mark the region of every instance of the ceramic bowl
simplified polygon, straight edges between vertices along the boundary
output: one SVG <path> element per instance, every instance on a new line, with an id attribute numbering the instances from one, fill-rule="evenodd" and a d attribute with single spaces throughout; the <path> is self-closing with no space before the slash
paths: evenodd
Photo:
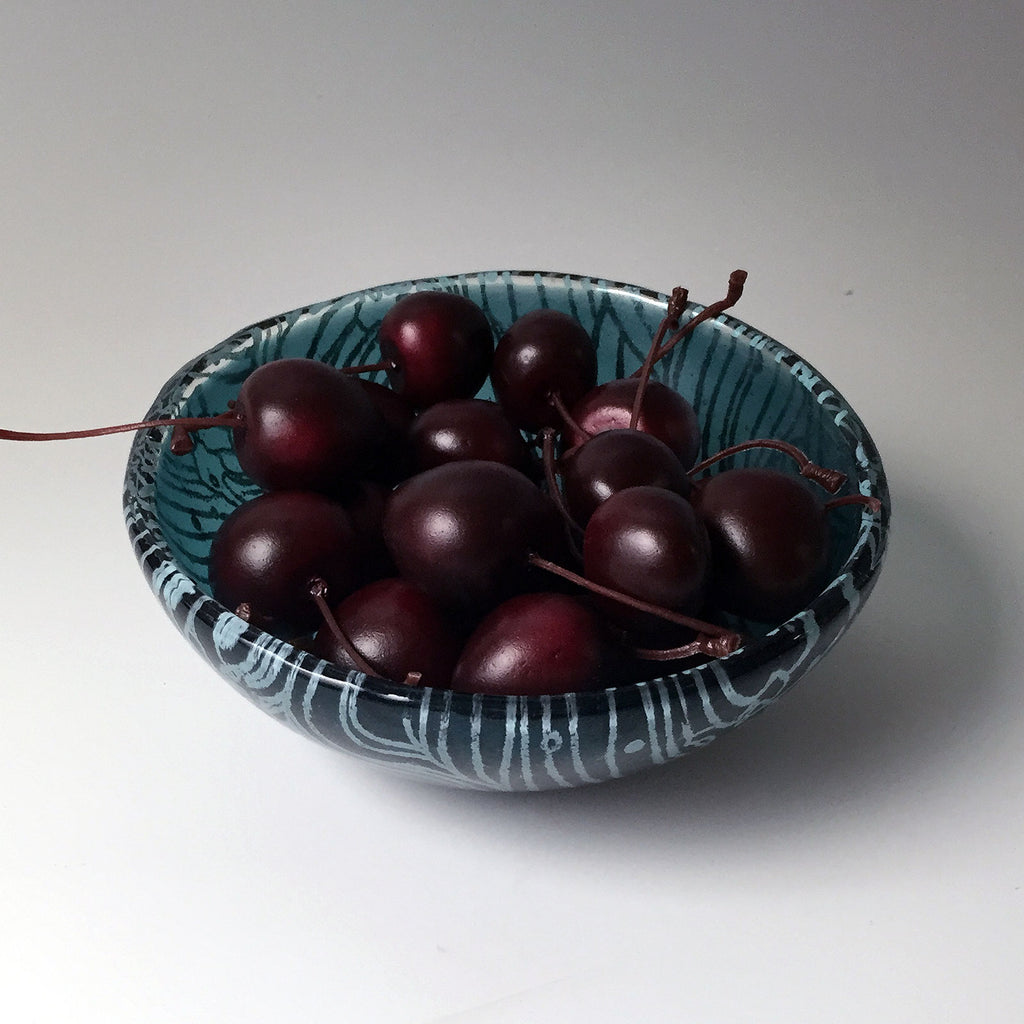
<path id="1" fill-rule="evenodd" d="M 724 315 L 705 324 L 656 366 L 656 377 L 691 400 L 702 424 L 704 454 L 750 437 L 782 437 L 803 449 L 815 462 L 848 473 L 847 488 L 881 499 L 881 513 L 853 505 L 832 511 L 831 581 L 809 607 L 775 628 L 745 624 L 754 636 L 733 655 L 686 671 L 576 694 L 532 698 L 485 696 L 408 686 L 336 667 L 248 624 L 212 598 L 207 575 L 211 535 L 233 508 L 258 492 L 238 468 L 228 431 L 203 430 L 189 456 L 170 455 L 168 430 L 151 429 L 136 436 L 127 468 L 123 503 L 131 543 L 151 587 L 180 633 L 220 675 L 263 711 L 324 745 L 415 777 L 459 787 L 512 791 L 573 787 L 612 779 L 672 760 L 715 739 L 776 701 L 827 654 L 851 624 L 876 581 L 885 553 L 890 506 L 883 466 L 866 428 L 838 390 L 801 356 L 741 321 Z M 205 415 L 223 411 L 249 373 L 262 362 L 304 355 L 342 366 L 374 361 L 378 323 L 397 298 L 415 289 L 462 292 L 483 307 L 498 336 L 521 314 L 544 305 L 573 314 L 592 335 L 599 357 L 599 381 L 630 374 L 639 365 L 666 307 L 667 296 L 638 286 L 561 273 L 493 271 L 394 283 L 293 310 L 247 327 L 188 363 L 164 385 L 148 418 Z M 739 457 L 739 464 L 777 464 L 779 456 L 762 450 Z"/>

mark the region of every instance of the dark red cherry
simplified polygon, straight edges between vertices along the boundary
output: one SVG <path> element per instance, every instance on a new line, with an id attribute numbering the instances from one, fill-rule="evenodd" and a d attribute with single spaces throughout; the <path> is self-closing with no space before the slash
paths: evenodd
<path id="1" fill-rule="evenodd" d="M 627 488 L 647 485 L 667 489 L 685 497 L 690 493 L 691 485 L 686 472 L 675 453 L 653 435 L 626 428 L 616 428 L 596 435 L 563 457 L 560 464 L 564 495 L 569 512 L 580 526 L 585 526 L 595 509 L 613 494 Z"/>
<path id="2" fill-rule="evenodd" d="M 527 558 L 534 552 L 558 558 L 562 553 L 564 541 L 561 519 L 552 500 L 520 472 L 500 463 L 483 461 L 450 462 L 410 477 L 393 491 L 384 510 L 384 539 L 401 575 L 413 581 L 444 605 L 481 614 L 485 609 L 525 587 L 532 574 Z"/>
<path id="3" fill-rule="evenodd" d="M 333 490 L 346 480 L 361 475 L 375 457 L 382 430 L 381 417 L 359 382 L 331 366 L 308 358 L 277 360 L 260 366 L 242 383 L 235 406 L 234 446 L 241 468 L 260 486 L 269 490 Z"/>
<path id="4" fill-rule="evenodd" d="M 564 422 L 557 406 L 570 407 L 597 383 L 597 358 L 593 342 L 581 324 L 569 315 L 552 309 L 537 309 L 518 318 L 498 342 L 494 354 L 491 377 L 496 397 L 512 422 L 523 430 L 536 431 L 544 427 L 560 427 Z"/>
<path id="5" fill-rule="evenodd" d="M 409 433 L 415 470 L 421 471 L 452 461 L 482 460 L 502 463 L 526 473 L 531 472 L 531 452 L 523 436 L 512 424 L 496 402 L 475 398 L 450 400 L 438 403 L 423 411 L 411 426 Z"/>
<path id="6" fill-rule="evenodd" d="M 697 415 L 691 404 L 678 392 L 658 381 L 647 381 L 636 429 L 659 439 L 673 451 L 686 470 L 694 464 L 700 449 L 701 437 Z M 605 431 L 630 427 L 633 403 L 641 381 L 637 378 L 621 378 L 606 382 L 589 391 L 571 409 L 571 419 L 580 429 L 570 429 L 568 436 L 572 445 L 582 444 L 588 437 Z"/>
<path id="7" fill-rule="evenodd" d="M 567 595 L 554 593 L 531 593 L 514 597 L 495 608 L 479 625 L 467 642 L 453 674 L 452 687 L 456 691 L 529 696 L 568 693 L 594 689 L 602 685 L 606 658 L 606 644 L 597 619 L 580 600 Z"/>
<path id="8" fill-rule="evenodd" d="M 622 490 L 611 496 L 594 511 L 585 530 L 583 542 L 584 574 L 588 579 L 651 604 L 687 614 L 697 614 L 704 603 L 710 566 L 708 538 L 690 503 L 678 494 L 658 487 L 642 486 Z M 659 633 L 665 631 L 662 622 L 628 607 L 602 602 L 602 611 L 612 621 L 627 629 Z"/>
<path id="9" fill-rule="evenodd" d="M 480 307 L 464 296 L 455 293 L 426 291 L 411 293 L 398 300 L 380 322 L 379 344 L 388 377 L 394 390 L 416 407 L 423 407 L 452 398 L 473 397 L 487 378 L 494 349 L 494 338 L 490 323 Z"/>
<path id="10" fill-rule="evenodd" d="M 349 595 L 333 609 L 334 621 L 344 636 L 345 642 L 327 625 L 321 627 L 316 636 L 314 653 L 343 666 L 365 671 L 351 656 L 348 645 L 354 647 L 361 661 L 378 676 L 401 682 L 412 676 L 423 686 L 448 687 L 461 646 L 460 640 L 439 607 L 421 589 L 405 579 L 387 578 L 372 582 Z"/>
<path id="11" fill-rule="evenodd" d="M 340 504 L 318 493 L 278 491 L 266 493 L 240 506 L 227 517 L 212 540 L 208 572 L 214 597 L 231 610 L 246 609 L 246 617 L 261 628 L 298 633 L 315 626 L 321 619 L 309 591 L 310 581 L 318 577 L 326 580 L 330 592 L 338 601 L 361 582 L 356 537 L 349 516 Z"/>
<path id="12" fill-rule="evenodd" d="M 767 468 L 735 468 L 695 482 L 692 497 L 694 508 L 707 529 L 715 568 L 711 588 L 711 600 L 721 609 L 755 621 L 781 623 L 808 605 L 826 583 L 829 543 L 828 521 L 825 506 L 815 489 L 800 477 Z"/>

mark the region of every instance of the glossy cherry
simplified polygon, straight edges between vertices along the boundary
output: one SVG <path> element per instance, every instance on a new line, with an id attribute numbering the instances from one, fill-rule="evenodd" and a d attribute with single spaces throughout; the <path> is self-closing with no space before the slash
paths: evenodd
<path id="1" fill-rule="evenodd" d="M 332 492 L 363 473 L 374 459 L 383 430 L 380 414 L 360 383 L 331 366 L 311 359 L 281 359 L 260 366 L 242 384 L 235 407 L 234 445 L 240 466 L 255 482 L 266 489 L 283 490 L 311 489 Z"/>
<path id="2" fill-rule="evenodd" d="M 316 625 L 321 618 L 308 590 L 313 579 L 322 578 L 338 601 L 362 582 L 357 535 L 347 512 L 339 503 L 315 492 L 280 491 L 263 494 L 239 507 L 226 518 L 211 541 L 209 576 L 214 597 L 230 609 L 238 611 L 260 628 L 298 634 Z"/>
<path id="3" fill-rule="evenodd" d="M 551 499 L 520 471 L 499 463 L 476 460 L 443 464 L 409 478 L 393 491 L 384 510 L 383 536 L 400 574 L 413 581 L 447 607 L 480 614 L 499 601 L 524 588 L 533 574 L 527 558 L 534 552 L 560 557 L 564 546 L 561 519 Z"/>
<path id="4" fill-rule="evenodd" d="M 423 411 L 410 426 L 409 441 L 415 471 L 423 471 L 447 462 L 478 460 L 499 462 L 526 473 L 532 472 L 532 461 L 530 449 L 520 431 L 514 427 L 498 403 L 489 400 L 472 398 L 440 402 Z"/>
<path id="5" fill-rule="evenodd" d="M 561 426 L 564 418 L 563 410 L 571 406 L 596 384 L 598 368 L 595 347 L 589 335 L 579 322 L 569 315 L 553 309 L 545 308 L 529 312 L 518 318 L 501 338 L 495 348 L 491 378 L 496 397 L 510 419 L 516 426 L 529 431 Z"/>
<path id="6" fill-rule="evenodd" d="M 755 621 L 781 623 L 810 604 L 827 581 L 829 553 L 829 511 L 843 504 L 861 504 L 877 510 L 878 500 L 857 494 L 825 501 L 818 490 L 800 477 L 772 469 L 747 467 L 731 469 L 695 482 L 691 500 L 708 533 L 715 570 L 711 582 L 711 601 L 720 609 Z"/>
<path id="7" fill-rule="evenodd" d="M 657 381 L 650 381 L 647 385 L 635 429 L 653 435 L 669 447 L 676 455 L 685 470 L 694 464 L 700 450 L 701 438 L 698 418 L 691 404 L 678 392 Z M 569 446 L 578 446 L 593 436 L 605 431 L 630 427 L 634 402 L 641 383 L 637 378 L 618 378 L 601 384 L 587 392 L 570 410 L 572 424 L 567 433 Z"/>
<path id="8" fill-rule="evenodd" d="M 642 486 L 621 490 L 599 505 L 589 520 L 583 539 L 584 575 L 592 581 L 657 606 L 691 615 L 699 613 L 705 601 L 710 567 L 710 551 L 706 532 L 689 502 L 678 494 L 658 487 Z M 664 633 L 664 622 L 616 603 L 602 603 L 602 612 L 623 628 L 650 633 Z"/>
<path id="9" fill-rule="evenodd" d="M 494 338 L 490 323 L 480 306 L 461 294 L 437 291 L 412 292 L 399 299 L 383 318 L 379 326 L 380 368 L 384 368 L 393 389 L 413 405 L 422 408 L 447 399 L 473 397 L 487 378 L 494 349 Z"/>
<path id="10" fill-rule="evenodd" d="M 650 378 L 654 365 L 691 334 L 701 324 L 715 317 L 740 300 L 747 274 L 737 269 L 730 276 L 727 294 L 723 299 L 697 312 L 680 326 L 680 321 L 687 308 L 688 292 L 683 288 L 674 289 L 669 299 L 665 315 L 652 339 L 643 364 L 630 378 L 612 380 L 596 387 L 582 396 L 564 417 L 568 432 L 570 446 L 581 445 L 589 437 L 610 429 L 631 428 L 653 434 L 675 452 L 684 468 L 690 468 L 697 458 L 701 441 L 699 424 L 694 409 L 680 393 Z"/>
<path id="11" fill-rule="evenodd" d="M 516 596 L 499 605 L 480 624 L 467 641 L 452 677 L 452 688 L 459 691 L 492 694 L 537 696 L 590 690 L 603 685 L 608 656 L 607 643 L 598 620 L 580 599 L 556 593 L 530 593 Z"/>
<path id="12" fill-rule="evenodd" d="M 653 435 L 626 428 L 618 428 L 597 434 L 562 458 L 560 466 L 565 501 L 569 512 L 577 524 L 584 527 L 598 506 L 618 491 L 637 486 L 648 485 L 666 489 L 685 497 L 690 493 L 691 485 L 685 469 L 673 451 Z"/>
<path id="13" fill-rule="evenodd" d="M 451 627 L 449 617 L 415 584 L 400 578 L 384 578 L 372 582 L 353 592 L 333 608 L 330 620 L 319 629 L 313 647 L 314 653 L 337 664 L 391 680 L 414 682 L 425 686 L 448 687 L 461 647 L 460 638 Z"/>

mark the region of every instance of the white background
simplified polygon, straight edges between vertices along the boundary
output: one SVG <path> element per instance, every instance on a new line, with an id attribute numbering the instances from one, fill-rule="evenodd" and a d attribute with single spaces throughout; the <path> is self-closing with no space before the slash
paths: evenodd
<path id="1" fill-rule="evenodd" d="M 645 3 L 98 3 L 7 0 L 0 17 L 0 425 L 21 430 L 67 429 L 135 419 L 180 364 L 253 320 L 357 288 L 415 276 L 523 266 L 605 276 L 714 301 L 734 266 L 751 273 L 738 315 L 794 347 L 835 382 L 866 421 L 885 458 L 895 502 L 891 553 L 875 594 L 846 640 L 778 706 L 700 753 L 643 777 L 580 791 L 523 797 L 463 794 L 406 783 L 319 748 L 251 708 L 179 639 L 138 572 L 120 517 L 120 486 L 130 438 L 0 447 L 0 1003 L 9 1021 L 200 1022 L 354 1021 L 447 1024 L 535 1021 L 1015 1021 L 1024 1018 L 1024 719 L 1021 252 L 1024 202 L 1024 13 L 1016 0 Z"/>

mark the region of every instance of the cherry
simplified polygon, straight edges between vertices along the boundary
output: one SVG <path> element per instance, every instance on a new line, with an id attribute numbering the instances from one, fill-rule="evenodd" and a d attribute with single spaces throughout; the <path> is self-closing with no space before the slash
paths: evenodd
<path id="1" fill-rule="evenodd" d="M 592 581 L 655 605 L 690 615 L 699 612 L 705 600 L 710 566 L 710 549 L 705 529 L 688 501 L 678 494 L 658 487 L 640 486 L 618 491 L 597 507 L 587 525 L 583 540 L 584 575 Z M 604 603 L 601 609 L 610 619 L 627 629 L 647 634 L 664 632 L 663 622 L 626 606 Z"/>
<path id="2" fill-rule="evenodd" d="M 845 473 L 815 464 L 798 447 L 779 439 L 753 439 L 732 445 L 702 461 L 689 472 L 692 478 L 722 460 L 746 451 L 762 449 L 780 452 L 796 462 L 800 478 L 773 469 L 735 468 L 695 482 L 691 499 L 708 532 L 715 566 L 713 581 L 714 600 L 721 609 L 743 617 L 765 622 L 783 622 L 809 603 L 824 585 L 828 558 L 828 529 L 825 512 L 853 502 L 876 510 L 881 506 L 877 499 L 856 494 L 824 502 L 804 480 L 812 481 L 833 495 L 847 482 Z"/>
<path id="3" fill-rule="evenodd" d="M 489 321 L 481 308 L 465 296 L 450 292 L 426 291 L 412 293 L 400 298 L 381 320 L 378 338 L 382 358 L 379 363 L 346 368 L 347 373 L 384 369 L 394 390 L 416 407 L 421 408 L 452 398 L 473 397 L 487 378 L 494 349 L 494 337 Z"/>
<path id="4" fill-rule="evenodd" d="M 261 628 L 299 633 L 316 625 L 320 617 L 309 590 L 311 580 L 321 578 L 339 599 L 361 583 L 356 532 L 345 509 L 335 501 L 314 492 L 278 491 L 265 493 L 238 507 L 225 519 L 212 540 L 209 565 L 210 584 L 215 598 L 229 608 L 238 612 Z"/>
<path id="5" fill-rule="evenodd" d="M 566 313 L 543 307 L 527 313 L 517 319 L 499 341 L 495 349 L 490 376 L 496 397 L 511 421 L 518 427 L 531 431 L 562 425 L 565 411 L 596 384 L 598 370 L 596 353 L 592 340 L 580 323 Z"/>
<path id="6" fill-rule="evenodd" d="M 391 680 L 414 682 L 425 686 L 448 687 L 460 650 L 460 640 L 440 608 L 415 584 L 400 578 L 383 578 L 372 582 L 353 592 L 333 608 L 330 619 L 319 630 L 313 645 L 313 653 L 337 664 Z"/>
<path id="7" fill-rule="evenodd" d="M 385 508 L 383 526 L 384 539 L 400 573 L 447 607 L 480 613 L 526 586 L 531 575 L 528 557 L 532 551 L 557 556 L 563 551 L 561 520 L 551 499 L 522 473 L 500 463 L 476 460 L 446 463 L 413 476 L 393 490 Z"/>
<path id="8" fill-rule="evenodd" d="M 568 435 L 570 445 L 578 446 L 592 436 L 608 430 L 634 427 L 659 439 L 673 451 L 686 470 L 693 465 L 699 452 L 701 440 L 697 415 L 691 404 L 678 392 L 655 380 L 647 384 L 640 412 L 635 424 L 631 424 L 634 402 L 641 386 L 638 378 L 617 378 L 597 386 L 582 397 L 570 410 L 572 424 Z"/>
<path id="9" fill-rule="evenodd" d="M 686 497 L 690 492 L 691 484 L 683 465 L 669 447 L 652 435 L 626 428 L 602 431 L 561 459 L 561 473 L 566 503 L 569 512 L 579 526 L 585 526 L 596 508 L 613 494 L 630 487 L 648 485 L 666 489 Z"/>
<path id="10" fill-rule="evenodd" d="M 747 274 L 737 269 L 730 276 L 727 294 L 723 299 L 705 308 L 680 327 L 678 322 L 686 308 L 688 293 L 683 287 L 674 289 L 669 299 L 666 314 L 653 337 L 643 364 L 631 377 L 607 382 L 586 393 L 563 417 L 570 430 L 571 445 L 580 445 L 589 437 L 606 430 L 627 427 L 650 433 L 659 438 L 675 452 L 686 469 L 693 465 L 700 450 L 700 431 L 695 411 L 687 400 L 676 391 L 650 378 L 654 365 L 702 323 L 715 317 L 740 300 Z M 673 331 L 666 342 L 665 335 Z"/>
<path id="11" fill-rule="evenodd" d="M 857 494 L 825 502 L 813 488 L 801 478 L 772 469 L 747 467 L 727 470 L 695 483 L 692 499 L 695 510 L 708 531 L 715 571 L 711 581 L 711 600 L 724 611 L 760 622 L 783 622 L 808 605 L 818 595 L 827 580 L 829 545 L 828 510 L 855 502 L 877 510 L 878 500 Z"/>
<path id="12" fill-rule="evenodd" d="M 281 359 L 260 366 L 242 384 L 235 407 L 234 445 L 241 469 L 263 488 L 273 490 L 336 490 L 349 479 L 362 474 L 374 458 L 382 432 L 381 415 L 363 387 L 332 366 L 310 359 Z"/>
<path id="13" fill-rule="evenodd" d="M 228 410 L 216 416 L 160 419 L 87 430 L 47 433 L 29 433 L 0 430 L 0 438 L 15 440 L 55 440 L 98 436 L 164 426 L 174 427 L 171 450 L 180 455 L 193 448 L 186 432 L 214 427 L 232 428 L 234 447 L 242 470 L 264 489 L 336 491 L 350 477 L 360 474 L 372 460 L 382 427 L 378 412 L 359 384 L 334 367 L 309 358 L 279 359 L 259 366 L 243 382 L 237 398 Z"/>
<path id="14" fill-rule="evenodd" d="M 409 433 L 414 465 L 418 472 L 452 461 L 482 460 L 502 463 L 528 474 L 532 472 L 531 451 L 522 435 L 510 422 L 499 405 L 491 400 L 472 398 L 440 402 L 423 411 L 411 426 Z"/>
<path id="15" fill-rule="evenodd" d="M 479 625 L 468 640 L 456 665 L 451 684 L 456 691 L 531 696 L 568 693 L 592 689 L 602 685 L 607 661 L 607 644 L 597 619 L 579 599 L 559 593 L 530 593 L 513 597 L 496 607 Z"/>

